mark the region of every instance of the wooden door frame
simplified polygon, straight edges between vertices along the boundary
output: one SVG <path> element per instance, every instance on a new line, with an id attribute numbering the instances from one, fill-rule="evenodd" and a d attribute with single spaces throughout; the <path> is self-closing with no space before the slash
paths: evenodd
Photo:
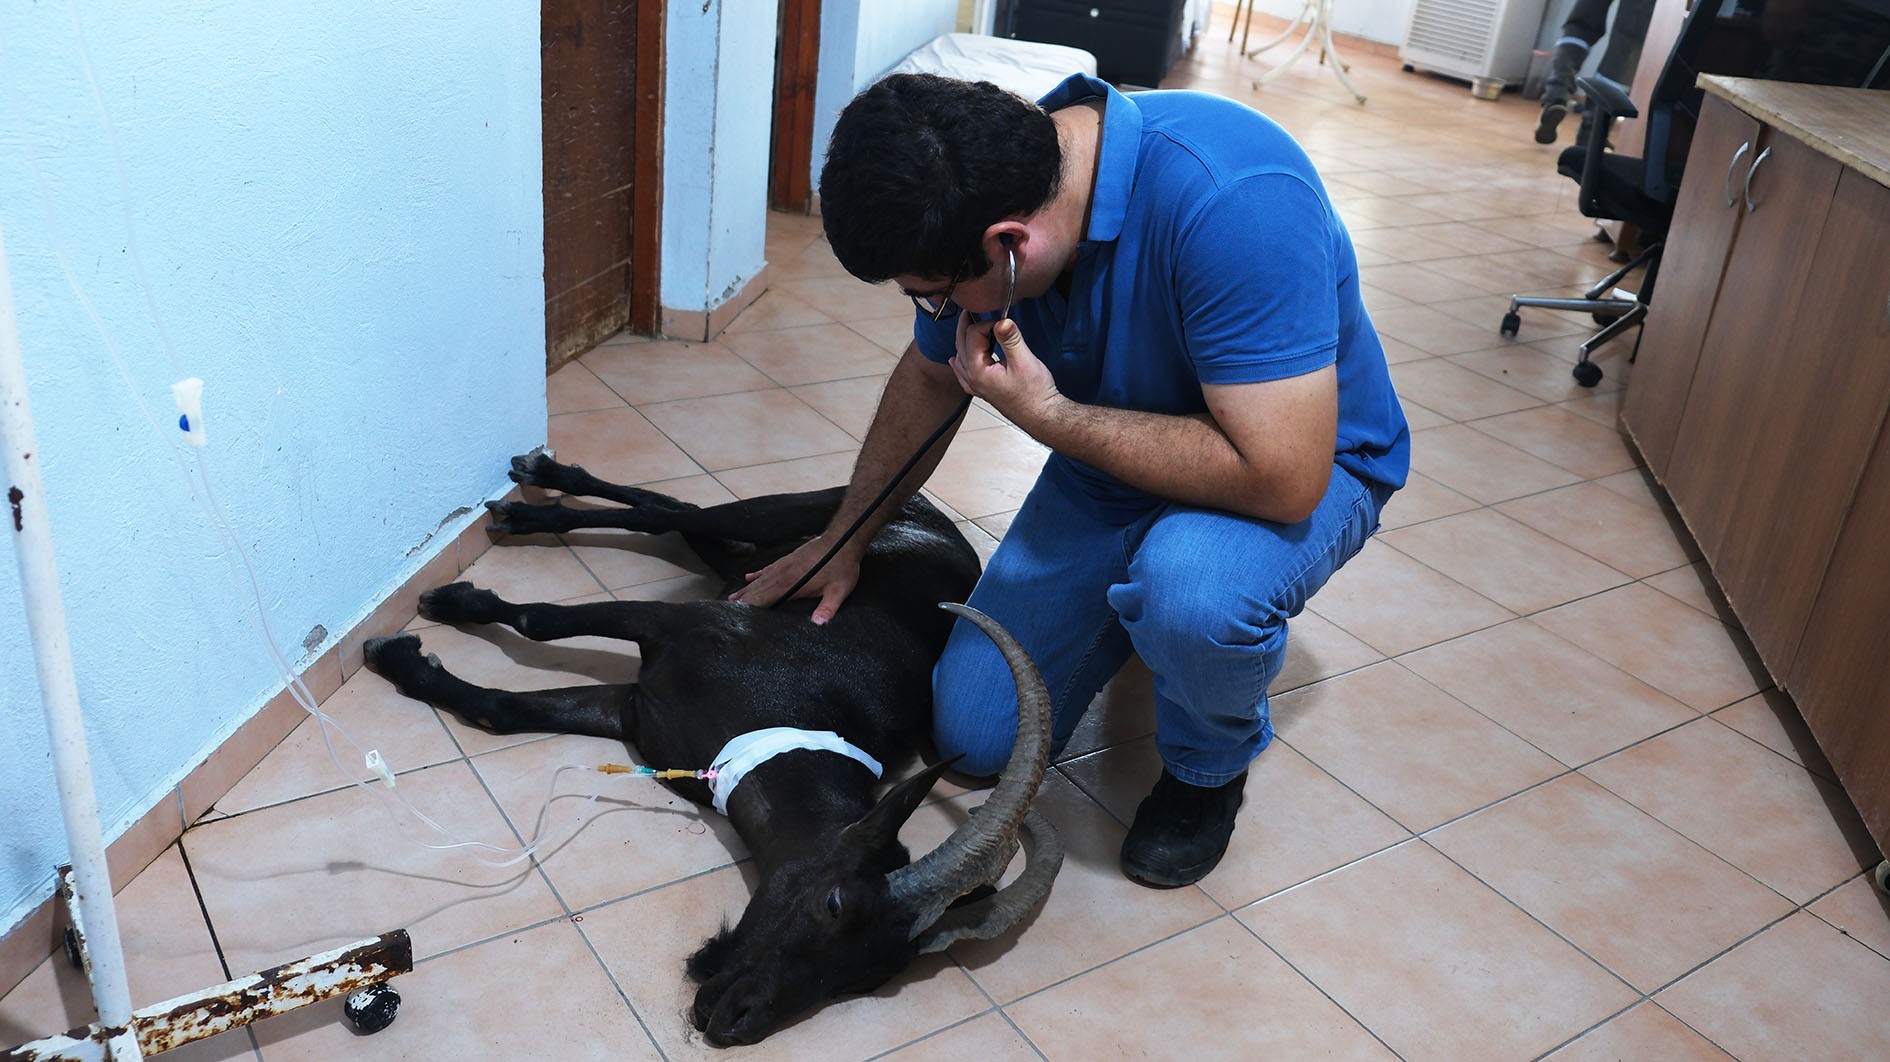
<path id="1" fill-rule="evenodd" d="M 667 0 L 635 0 L 636 31 L 634 128 L 632 170 L 628 293 L 628 327 L 633 331 L 650 336 L 659 332 L 662 316 L 661 297 L 663 174 L 663 126 L 665 110 L 666 34 Z"/>
<path id="2" fill-rule="evenodd" d="M 821 0 L 781 0 L 778 23 L 777 56 L 768 202 L 771 209 L 802 213 L 813 213 L 811 168 L 820 40 Z"/>

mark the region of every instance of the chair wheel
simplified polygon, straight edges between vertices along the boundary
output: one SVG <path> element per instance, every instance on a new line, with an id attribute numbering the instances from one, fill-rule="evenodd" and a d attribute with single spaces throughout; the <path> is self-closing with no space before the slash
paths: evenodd
<path id="1" fill-rule="evenodd" d="M 344 1015 L 362 1034 L 370 1034 L 382 1031 L 395 1020 L 401 1001 L 399 993 L 385 982 L 365 987 L 349 995 L 344 1002 Z"/>
<path id="2" fill-rule="evenodd" d="M 1605 327 L 1612 324 L 1626 314 L 1622 313 L 1607 313 L 1598 312 L 1591 314 L 1591 319 L 1599 326 Z"/>
<path id="3" fill-rule="evenodd" d="M 1582 361 L 1575 364 L 1572 371 L 1573 377 L 1580 386 L 1587 388 L 1591 388 L 1597 385 L 1603 377 L 1603 371 L 1600 366 L 1590 361 Z"/>
<path id="4" fill-rule="evenodd" d="M 1518 334 L 1520 327 L 1520 317 L 1518 313 L 1511 312 L 1504 315 L 1500 327 L 1501 334 L 1513 338 Z"/>

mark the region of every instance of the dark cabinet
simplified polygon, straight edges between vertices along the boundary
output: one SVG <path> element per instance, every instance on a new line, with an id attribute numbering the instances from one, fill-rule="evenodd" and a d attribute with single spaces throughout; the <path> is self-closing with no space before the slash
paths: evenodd
<path id="1" fill-rule="evenodd" d="M 1179 56 L 1182 48 L 1181 20 L 1184 0 L 1015 0 L 999 13 L 998 34 L 1020 39 L 1083 48 L 1096 57 L 1099 78 L 1112 83 L 1156 87 Z"/>

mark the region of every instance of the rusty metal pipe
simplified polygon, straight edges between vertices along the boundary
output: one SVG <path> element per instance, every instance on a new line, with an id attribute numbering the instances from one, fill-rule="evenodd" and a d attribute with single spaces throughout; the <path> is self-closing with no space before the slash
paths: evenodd
<path id="1" fill-rule="evenodd" d="M 412 945 L 407 931 L 397 930 L 139 1009 L 132 1016 L 130 1028 L 143 1055 L 156 1054 L 314 1003 L 376 985 L 412 969 Z M 111 1057 L 105 1053 L 103 1039 L 122 1030 L 94 1026 L 24 1044 L 0 1055 L 0 1062 L 101 1062 Z"/>

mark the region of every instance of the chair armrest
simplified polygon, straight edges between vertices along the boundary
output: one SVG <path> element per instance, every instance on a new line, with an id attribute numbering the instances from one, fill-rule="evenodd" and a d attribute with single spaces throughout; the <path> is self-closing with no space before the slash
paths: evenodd
<path id="1" fill-rule="evenodd" d="M 1628 95 L 1615 83 L 1596 77 L 1582 77 L 1577 79 L 1577 84 L 1587 102 L 1587 106 L 1594 109 L 1597 114 L 1597 125 L 1603 119 L 1639 117 L 1638 109 Z"/>
<path id="2" fill-rule="evenodd" d="M 1582 77 L 1576 81 L 1586 100 L 1585 106 L 1593 113 L 1592 130 L 1586 145 L 1580 180 L 1579 206 L 1586 215 L 1600 210 L 1598 199 L 1601 175 L 1601 159 L 1608 146 L 1609 133 L 1616 118 L 1630 118 L 1639 116 L 1639 111 L 1626 93 L 1613 83 L 1600 78 Z"/>

